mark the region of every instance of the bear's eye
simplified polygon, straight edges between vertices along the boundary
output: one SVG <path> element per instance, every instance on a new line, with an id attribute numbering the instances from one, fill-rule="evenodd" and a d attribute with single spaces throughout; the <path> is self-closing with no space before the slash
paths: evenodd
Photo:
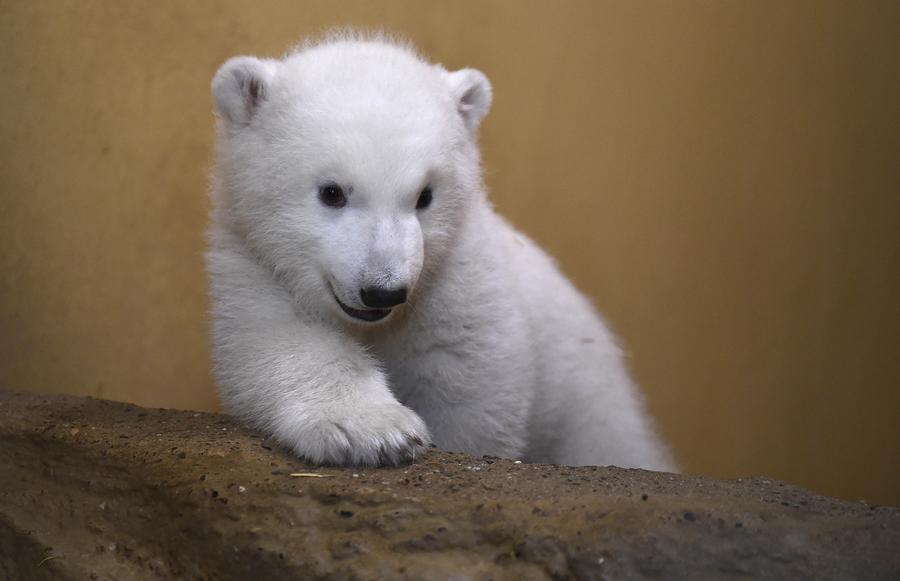
<path id="1" fill-rule="evenodd" d="M 422 190 L 419 196 L 416 205 L 416 209 L 422 209 L 426 208 L 432 203 L 433 193 L 431 187 L 427 187 Z"/>
<path id="2" fill-rule="evenodd" d="M 330 183 L 319 187 L 319 200 L 325 205 L 331 207 L 340 208 L 346 205 L 347 201 L 346 195 L 341 187 L 334 183 Z"/>

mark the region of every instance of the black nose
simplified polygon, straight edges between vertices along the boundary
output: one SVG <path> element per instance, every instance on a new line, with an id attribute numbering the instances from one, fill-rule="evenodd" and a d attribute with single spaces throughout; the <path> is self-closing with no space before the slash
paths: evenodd
<path id="1" fill-rule="evenodd" d="M 390 308 L 403 303 L 407 301 L 407 291 L 406 287 L 390 290 L 377 287 L 369 287 L 361 289 L 361 298 L 364 305 L 370 308 Z"/>

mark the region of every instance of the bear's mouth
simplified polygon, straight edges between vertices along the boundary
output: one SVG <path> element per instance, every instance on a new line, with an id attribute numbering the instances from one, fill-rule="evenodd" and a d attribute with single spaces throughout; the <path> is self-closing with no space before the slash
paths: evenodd
<path id="1" fill-rule="evenodd" d="M 391 314 L 392 309 L 367 309 L 363 310 L 350 307 L 344 304 L 337 296 L 332 288 L 332 294 L 336 302 L 347 315 L 355 319 L 366 322 L 376 322 L 385 318 Z"/>

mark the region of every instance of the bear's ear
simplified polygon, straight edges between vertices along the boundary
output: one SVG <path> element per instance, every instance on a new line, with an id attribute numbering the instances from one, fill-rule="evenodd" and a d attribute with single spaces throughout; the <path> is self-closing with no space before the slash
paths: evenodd
<path id="1" fill-rule="evenodd" d="M 463 69 L 445 74 L 452 95 L 457 105 L 457 109 L 470 132 L 475 133 L 490 107 L 492 99 L 492 91 L 490 82 L 484 74 L 474 69 Z"/>
<path id="2" fill-rule="evenodd" d="M 240 125 L 248 124 L 261 103 L 268 98 L 272 79 L 275 73 L 275 65 L 270 62 L 265 62 L 253 57 L 235 57 L 224 63 L 217 72 L 212 81 L 211 88 L 217 111 L 223 119 L 233 124 Z"/>

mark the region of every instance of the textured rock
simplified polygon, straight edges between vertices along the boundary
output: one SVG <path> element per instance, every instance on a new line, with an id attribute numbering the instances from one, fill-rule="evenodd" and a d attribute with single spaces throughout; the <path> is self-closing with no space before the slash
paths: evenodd
<path id="1" fill-rule="evenodd" d="M 766 577 L 773 578 L 896 579 L 900 573 L 900 510 L 825 498 L 783 483 L 759 478 L 728 481 L 613 468 L 533 465 L 433 451 L 409 466 L 396 469 L 317 468 L 306 466 L 267 440 L 222 415 L 150 409 L 95 399 L 0 392 L 0 579 L 147 579 L 157 577 L 216 579 L 322 578 L 587 579 Z M 325 478 L 290 476 L 297 472 L 317 474 Z"/>

